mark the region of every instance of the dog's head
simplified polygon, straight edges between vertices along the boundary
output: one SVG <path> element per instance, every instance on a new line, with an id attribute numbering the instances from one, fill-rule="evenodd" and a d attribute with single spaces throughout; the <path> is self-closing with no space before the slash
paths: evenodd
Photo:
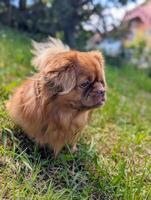
<path id="1" fill-rule="evenodd" d="M 63 106 L 70 106 L 76 109 L 80 110 L 87 109 L 91 109 L 103 105 L 105 101 L 105 96 L 106 84 L 104 70 L 104 61 L 102 57 L 101 53 L 93 51 L 91 52 L 86 52 L 71 51 L 67 52 L 59 53 L 49 60 L 48 59 L 41 71 L 43 82 L 43 88 L 51 103 L 52 99 Z"/>

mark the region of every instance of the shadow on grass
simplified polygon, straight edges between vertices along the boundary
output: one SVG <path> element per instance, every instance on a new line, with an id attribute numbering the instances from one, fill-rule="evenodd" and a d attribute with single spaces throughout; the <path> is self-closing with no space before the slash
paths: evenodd
<path id="1" fill-rule="evenodd" d="M 25 136 L 20 129 L 16 128 L 12 130 L 5 130 L 13 148 L 14 154 L 14 158 L 15 162 L 22 162 L 22 169 L 20 172 L 23 179 L 29 177 L 30 174 L 37 170 L 36 175 L 34 187 L 38 189 L 40 183 L 43 182 L 48 185 L 44 191 L 43 189 L 43 194 L 46 192 L 49 185 L 51 182 L 56 192 L 60 190 L 65 190 L 65 194 L 67 195 L 68 199 L 73 199 L 77 200 L 84 199 L 99 200 L 112 199 L 113 190 L 110 183 L 110 177 L 106 169 L 103 168 L 98 160 L 99 159 L 93 145 L 88 145 L 82 141 L 80 143 L 78 147 L 78 152 L 74 154 L 71 153 L 69 148 L 67 147 L 61 152 L 56 159 L 53 154 L 49 148 L 41 148 L 32 141 Z"/>

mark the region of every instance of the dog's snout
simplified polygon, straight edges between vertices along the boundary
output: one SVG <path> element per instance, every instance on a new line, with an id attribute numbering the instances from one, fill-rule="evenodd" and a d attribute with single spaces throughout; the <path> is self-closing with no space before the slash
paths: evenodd
<path id="1" fill-rule="evenodd" d="M 98 94 L 102 96 L 106 95 L 105 94 L 105 90 L 98 90 L 97 93 Z"/>
<path id="2" fill-rule="evenodd" d="M 106 93 L 105 88 L 100 82 L 98 82 L 96 83 L 95 84 L 93 88 L 93 92 L 98 95 L 104 97 L 105 95 L 105 91 Z"/>

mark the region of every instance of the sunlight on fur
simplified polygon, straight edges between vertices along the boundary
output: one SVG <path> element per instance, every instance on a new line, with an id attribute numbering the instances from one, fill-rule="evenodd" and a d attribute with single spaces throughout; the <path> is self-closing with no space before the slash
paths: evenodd
<path id="1" fill-rule="evenodd" d="M 93 109 L 103 105 L 106 99 L 106 84 L 104 70 L 104 62 L 102 54 L 96 51 L 86 52 L 82 52 L 71 50 L 59 40 L 50 37 L 47 42 L 41 43 L 33 42 L 33 51 L 34 56 L 32 63 L 39 71 L 34 76 L 27 79 L 16 91 L 13 96 L 6 105 L 8 112 L 15 123 L 22 127 L 24 131 L 30 138 L 35 140 L 41 146 L 47 145 L 54 151 L 55 157 L 59 152 L 66 144 L 73 146 L 73 151 L 76 151 L 76 143 L 81 132 L 88 122 L 89 116 Z"/>

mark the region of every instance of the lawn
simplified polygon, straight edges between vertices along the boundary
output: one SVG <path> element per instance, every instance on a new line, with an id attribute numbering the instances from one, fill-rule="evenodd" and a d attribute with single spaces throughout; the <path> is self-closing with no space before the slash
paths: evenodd
<path id="1" fill-rule="evenodd" d="M 5 102 L 9 97 L 15 87 L 21 83 L 24 78 L 34 73 L 34 68 L 30 65 L 31 55 L 30 51 L 31 43 L 30 38 L 24 34 L 13 31 L 6 28 L 0 27 L 0 125 L 0 199 L 27 200 L 117 200 L 147 200 L 151 199 L 151 80 L 144 71 L 139 70 L 126 66 L 119 69 L 115 67 L 106 67 L 106 71 L 108 87 L 108 98 L 105 106 L 95 111 L 92 117 L 92 121 L 84 131 L 84 135 L 78 143 L 79 151 L 73 155 L 68 147 L 55 160 L 49 149 L 41 149 L 35 144 L 23 135 L 21 129 L 15 126 L 8 116 L 5 110 Z"/>

